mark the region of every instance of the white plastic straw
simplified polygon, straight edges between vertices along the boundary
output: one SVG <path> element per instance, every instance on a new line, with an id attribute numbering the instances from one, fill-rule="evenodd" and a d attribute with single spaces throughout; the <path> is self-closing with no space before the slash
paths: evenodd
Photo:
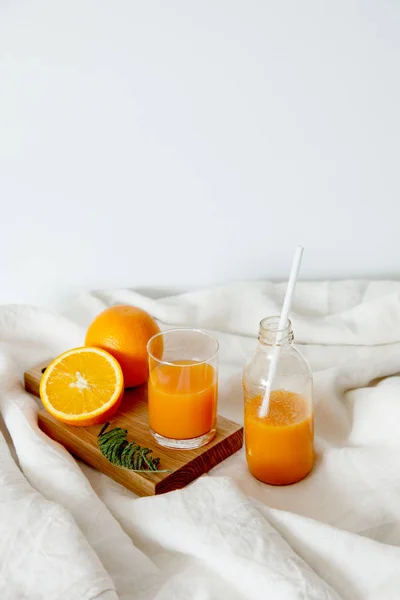
<path id="1" fill-rule="evenodd" d="M 271 361 L 265 394 L 260 409 L 259 416 L 262 418 L 268 415 L 270 394 L 275 376 L 280 353 L 280 347 L 279 343 L 281 340 L 283 332 L 287 326 L 288 316 L 291 308 L 292 298 L 300 266 L 304 247 L 297 246 L 294 256 L 291 270 L 284 301 L 280 317 L 273 355 Z"/>

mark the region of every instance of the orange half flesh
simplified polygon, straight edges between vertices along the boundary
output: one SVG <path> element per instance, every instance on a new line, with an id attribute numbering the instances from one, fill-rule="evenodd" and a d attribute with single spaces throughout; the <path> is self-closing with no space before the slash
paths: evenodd
<path id="1" fill-rule="evenodd" d="M 122 399 L 124 386 L 122 370 L 117 360 L 106 351 L 98 348 L 88 347 L 83 347 L 70 350 L 57 357 L 47 368 L 41 380 L 40 387 L 40 396 L 44 406 L 52 416 L 71 425 L 95 425 L 106 421 L 115 413 Z"/>

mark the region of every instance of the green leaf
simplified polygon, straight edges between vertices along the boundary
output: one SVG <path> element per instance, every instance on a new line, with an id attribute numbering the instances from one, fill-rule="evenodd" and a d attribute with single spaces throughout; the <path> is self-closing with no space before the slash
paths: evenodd
<path id="1" fill-rule="evenodd" d="M 128 442 L 127 438 L 128 430 L 120 428 L 114 428 L 107 431 L 110 424 L 108 421 L 102 428 L 98 435 L 98 445 L 101 452 L 109 462 L 117 466 L 137 471 L 149 471 L 153 472 L 158 470 L 158 466 L 160 462 L 160 458 L 154 458 L 151 456 L 152 450 L 148 448 L 143 448 L 134 442 Z"/>

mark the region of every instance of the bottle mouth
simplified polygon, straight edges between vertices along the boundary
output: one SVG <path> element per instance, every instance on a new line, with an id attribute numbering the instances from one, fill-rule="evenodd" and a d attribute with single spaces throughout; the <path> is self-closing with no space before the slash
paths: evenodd
<path id="1" fill-rule="evenodd" d="M 291 321 L 288 319 L 284 327 L 280 327 L 280 316 L 270 316 L 260 320 L 259 333 L 259 340 L 268 345 L 276 345 L 283 346 L 291 343 L 294 338 Z"/>

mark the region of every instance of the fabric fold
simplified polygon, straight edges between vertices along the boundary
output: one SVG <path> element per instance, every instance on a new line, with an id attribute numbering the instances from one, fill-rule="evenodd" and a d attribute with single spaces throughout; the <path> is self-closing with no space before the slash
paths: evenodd
<path id="1" fill-rule="evenodd" d="M 24 370 L 71 347 L 83 344 L 85 330 L 94 316 L 108 305 L 129 302 L 150 312 L 164 329 L 175 326 L 199 327 L 214 332 L 221 345 L 219 412 L 242 423 L 243 416 L 241 370 L 255 347 L 259 319 L 279 312 L 286 285 L 267 282 L 239 283 L 156 299 L 130 290 L 104 290 L 82 296 L 61 316 L 39 308 L 20 306 L 0 307 L 0 404 L 4 437 L 0 437 L 0 595 L 2 599 L 56 600 L 171 600 L 224 600 L 293 599 L 396 600 L 400 586 L 400 440 L 397 429 L 400 416 L 400 282 L 345 281 L 341 282 L 299 282 L 292 313 L 295 336 L 314 373 L 317 464 L 310 476 L 294 486 L 275 487 L 262 484 L 249 474 L 242 450 L 185 489 L 157 497 L 140 499 L 102 474 L 76 460 L 37 428 L 38 401 L 24 391 L 21 381 Z"/>

